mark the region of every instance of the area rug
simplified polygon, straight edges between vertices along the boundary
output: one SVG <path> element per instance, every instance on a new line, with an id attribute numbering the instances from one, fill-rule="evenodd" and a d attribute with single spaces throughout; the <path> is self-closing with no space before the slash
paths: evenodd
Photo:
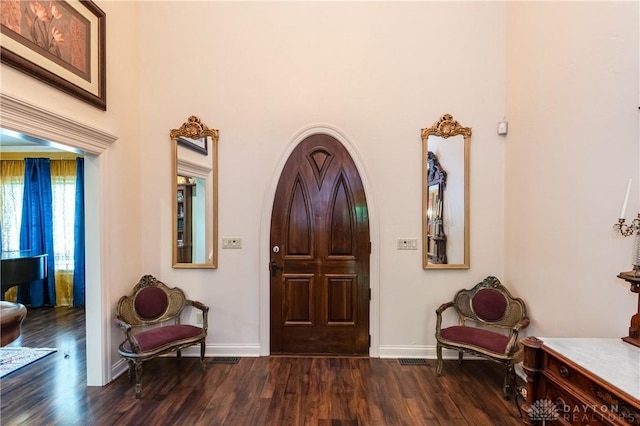
<path id="1" fill-rule="evenodd" d="M 37 348 L 15 347 L 4 347 L 0 349 L 0 378 L 4 377 L 9 374 L 46 356 L 57 351 L 55 348 Z"/>

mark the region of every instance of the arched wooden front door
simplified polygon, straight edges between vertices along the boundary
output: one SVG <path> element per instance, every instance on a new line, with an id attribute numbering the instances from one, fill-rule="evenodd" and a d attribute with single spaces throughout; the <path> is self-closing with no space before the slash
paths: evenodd
<path id="1" fill-rule="evenodd" d="M 276 191 L 272 214 L 270 239 L 271 255 L 270 307 L 271 323 L 271 354 L 369 354 L 369 307 L 370 297 L 369 274 L 370 242 L 368 212 L 363 184 L 353 160 L 343 145 L 330 135 L 317 134 L 305 138 L 292 152 L 283 169 Z"/>

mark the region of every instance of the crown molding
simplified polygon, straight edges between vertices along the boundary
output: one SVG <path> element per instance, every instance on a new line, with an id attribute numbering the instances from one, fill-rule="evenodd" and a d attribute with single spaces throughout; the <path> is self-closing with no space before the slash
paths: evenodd
<path id="1" fill-rule="evenodd" d="M 5 93 L 0 92 L 0 127 L 54 142 L 63 144 L 90 154 L 99 155 L 118 139 L 117 137 L 99 129 L 87 125 L 78 121 L 44 109 L 39 106 Z"/>

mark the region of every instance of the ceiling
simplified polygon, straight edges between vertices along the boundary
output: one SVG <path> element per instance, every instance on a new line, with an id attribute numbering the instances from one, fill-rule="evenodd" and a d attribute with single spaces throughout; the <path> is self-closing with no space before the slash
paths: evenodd
<path id="1" fill-rule="evenodd" d="M 60 144 L 19 133 L 8 129 L 0 128 L 0 152 L 59 152 L 72 151 L 71 149 Z"/>

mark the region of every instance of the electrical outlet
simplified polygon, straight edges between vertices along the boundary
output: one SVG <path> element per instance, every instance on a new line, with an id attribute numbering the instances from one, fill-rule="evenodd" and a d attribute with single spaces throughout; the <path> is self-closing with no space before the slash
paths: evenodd
<path id="1" fill-rule="evenodd" d="M 196 315 L 196 324 L 201 325 L 202 325 L 204 320 L 203 317 L 203 313 L 201 312 L 197 312 Z"/>
<path id="2" fill-rule="evenodd" d="M 397 241 L 397 249 L 400 250 L 417 250 L 418 248 L 418 239 L 416 238 L 399 238 Z"/>
<path id="3" fill-rule="evenodd" d="M 242 247 L 242 239 L 240 238 L 223 238 L 222 241 L 222 248 L 225 249 L 241 249 Z"/>

